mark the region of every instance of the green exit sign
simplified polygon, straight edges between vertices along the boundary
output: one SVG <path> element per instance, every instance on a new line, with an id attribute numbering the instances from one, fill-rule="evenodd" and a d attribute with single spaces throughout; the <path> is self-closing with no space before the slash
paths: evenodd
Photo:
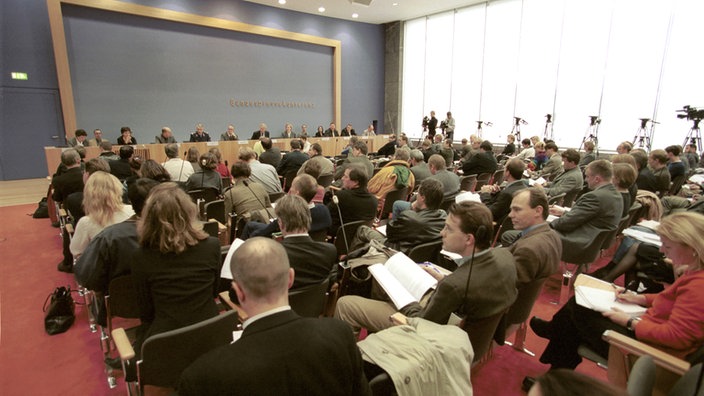
<path id="1" fill-rule="evenodd" d="M 28 80 L 28 74 L 23 72 L 11 72 L 11 75 L 12 79 L 17 80 Z"/>

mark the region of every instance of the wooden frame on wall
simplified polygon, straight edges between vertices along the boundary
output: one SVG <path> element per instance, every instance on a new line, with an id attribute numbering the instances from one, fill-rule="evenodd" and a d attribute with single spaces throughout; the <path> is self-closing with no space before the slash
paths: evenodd
<path id="1" fill-rule="evenodd" d="M 323 46 L 331 48 L 333 52 L 333 118 L 337 125 L 341 125 L 341 41 L 305 34 L 292 32 L 216 18 L 163 9 L 111 0 L 47 0 L 47 5 L 55 59 L 65 132 L 68 137 L 73 137 L 77 125 L 73 92 L 63 18 L 62 5 L 66 4 L 163 20 L 257 35 L 294 41 Z"/>

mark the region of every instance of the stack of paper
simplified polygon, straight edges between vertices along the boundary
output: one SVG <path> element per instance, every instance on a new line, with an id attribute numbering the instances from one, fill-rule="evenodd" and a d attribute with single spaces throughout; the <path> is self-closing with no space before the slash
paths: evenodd
<path id="1" fill-rule="evenodd" d="M 646 308 L 635 304 L 621 302 L 616 300 L 615 295 L 615 291 L 606 290 L 584 286 L 575 286 L 575 292 L 576 302 L 581 306 L 600 312 L 605 312 L 610 311 L 615 308 L 629 314 L 636 315 L 641 315 L 646 312 Z"/>

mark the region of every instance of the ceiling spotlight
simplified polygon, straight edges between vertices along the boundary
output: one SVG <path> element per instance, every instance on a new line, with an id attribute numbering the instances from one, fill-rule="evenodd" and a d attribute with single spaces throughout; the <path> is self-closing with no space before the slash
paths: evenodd
<path id="1" fill-rule="evenodd" d="M 325 7 L 322 7 L 322 6 L 318 8 L 318 11 L 322 13 L 323 12 L 325 12 Z"/>
<path id="2" fill-rule="evenodd" d="M 285 5 L 287 1 L 285 0 L 278 0 L 278 3 L 281 5 Z"/>
<path id="3" fill-rule="evenodd" d="M 392 3 L 393 6 L 397 6 L 400 4 L 397 2 Z"/>
<path id="4" fill-rule="evenodd" d="M 359 14 L 357 13 L 353 13 L 352 16 L 352 18 L 356 18 L 355 19 L 359 17 Z"/>

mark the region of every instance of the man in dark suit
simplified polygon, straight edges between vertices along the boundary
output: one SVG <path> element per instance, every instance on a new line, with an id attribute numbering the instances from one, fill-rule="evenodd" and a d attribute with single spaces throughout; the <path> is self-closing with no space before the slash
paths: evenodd
<path id="1" fill-rule="evenodd" d="M 326 137 L 339 137 L 340 135 L 340 131 L 337 130 L 336 127 L 335 123 L 330 123 L 329 128 L 326 130 L 325 130 L 323 135 Z"/>
<path id="2" fill-rule="evenodd" d="M 129 146 L 121 146 L 119 152 L 120 159 L 114 160 L 109 161 L 110 169 L 110 173 L 117 177 L 123 183 L 128 177 L 132 175 L 132 170 L 129 162 L 134 153 L 134 147 L 127 145 Z"/>
<path id="3" fill-rule="evenodd" d="M 233 276 L 233 287 L 243 309 L 248 315 L 248 319 L 244 321 L 241 336 L 237 341 L 210 351 L 198 359 L 182 373 L 178 387 L 179 396 L 236 394 L 259 395 L 280 394 L 299 395 L 370 395 L 371 391 L 363 372 L 363 363 L 349 326 L 337 320 L 329 318 L 302 318 L 288 308 L 288 289 L 294 283 L 295 272 L 290 268 L 286 252 L 282 246 L 273 240 L 262 238 L 255 238 L 247 241 L 236 250 L 230 263 Z"/>
<path id="4" fill-rule="evenodd" d="M 356 132 L 350 123 L 348 123 L 345 128 L 341 132 L 341 136 L 356 136 Z"/>
<path id="5" fill-rule="evenodd" d="M 67 142 L 68 146 L 72 147 L 81 146 L 86 146 L 90 145 L 86 141 L 87 137 L 87 133 L 85 130 L 81 129 L 77 129 L 75 132 L 75 137 L 68 139 Z"/>
<path id="6" fill-rule="evenodd" d="M 52 176 L 52 184 L 53 188 L 52 199 L 57 202 L 65 202 L 69 195 L 76 192 L 82 192 L 84 187 L 83 173 L 81 169 L 80 154 L 74 149 L 67 149 L 61 155 L 61 161 L 66 170 L 59 175 Z M 64 258 L 57 266 L 58 270 L 64 272 L 72 272 L 73 261 L 73 257 L 69 249 L 70 238 L 67 231 L 64 228 L 63 241 L 63 252 Z"/>
<path id="7" fill-rule="evenodd" d="M 309 159 L 308 155 L 301 151 L 302 147 L 301 141 L 297 139 L 290 140 L 291 151 L 285 155 L 283 157 L 276 168 L 278 174 L 282 176 L 292 172 L 294 173 L 298 171 L 302 165 L 304 163 Z"/>
<path id="8" fill-rule="evenodd" d="M 620 194 L 611 182 L 613 173 L 611 163 L 605 160 L 595 160 L 588 165 L 585 172 L 588 186 L 591 191 L 583 195 L 577 200 L 569 211 L 554 207 L 550 209 L 550 215 L 561 216 L 550 223 L 551 227 L 560 234 L 564 252 L 580 252 L 587 246 L 603 231 L 612 231 L 617 228 L 623 211 L 623 201 Z"/>
<path id="9" fill-rule="evenodd" d="M 431 110 L 430 114 L 430 118 L 428 124 L 428 135 L 432 141 L 436 133 L 436 130 L 438 122 L 437 118 L 435 116 L 435 112 Z"/>
<path id="10" fill-rule="evenodd" d="M 423 153 L 417 149 L 412 149 L 410 154 L 409 164 L 411 165 L 411 172 L 413 173 L 416 183 L 421 183 L 425 179 L 432 175 L 429 168 L 428 164 L 425 162 Z"/>
<path id="11" fill-rule="evenodd" d="M 506 163 L 504 174 L 504 179 L 508 184 L 503 188 L 497 185 L 486 185 L 481 188 L 480 198 L 483 203 L 491 210 L 493 218 L 496 224 L 501 224 L 506 215 L 510 212 L 510 206 L 515 192 L 527 187 L 526 182 L 521 178 L 525 169 L 525 165 L 522 160 L 514 158 Z"/>
<path id="12" fill-rule="evenodd" d="M 498 167 L 496 159 L 493 153 L 493 146 L 487 139 L 480 144 L 480 152 L 472 156 L 468 161 L 463 164 L 462 168 L 464 175 L 492 173 L 496 171 Z"/>
<path id="13" fill-rule="evenodd" d="M 440 240 L 440 233 L 444 225 L 447 214 L 440 207 L 444 197 L 442 184 L 438 181 L 433 179 L 426 179 L 420 186 L 418 194 L 409 209 L 403 211 L 386 225 L 386 235 L 382 234 L 378 231 L 362 225 L 358 230 L 352 245 L 357 245 L 370 242 L 372 239 L 377 240 L 391 248 L 408 254 L 413 247 L 426 243 Z"/>
<path id="14" fill-rule="evenodd" d="M 200 123 L 196 125 L 196 131 L 192 133 L 191 133 L 189 141 L 192 142 L 208 142 L 212 141 L 208 133 L 204 131 L 204 126 Z"/>
<path id="15" fill-rule="evenodd" d="M 289 194 L 277 200 L 275 211 L 283 237 L 282 243 L 286 251 L 291 267 L 296 271 L 292 289 L 308 286 L 320 283 L 329 277 L 337 262 L 337 251 L 334 245 L 329 243 L 313 241 L 308 233 L 311 225 L 311 214 L 306 201 L 300 196 Z"/>
<path id="16" fill-rule="evenodd" d="M 549 196 L 555 196 L 564 193 L 569 193 L 575 190 L 582 190 L 584 181 L 582 173 L 578 166 L 580 159 L 580 155 L 578 151 L 574 149 L 566 149 L 561 155 L 563 163 L 564 172 L 560 173 L 553 181 L 546 184 L 543 191 Z M 537 184 L 538 186 L 543 187 L 542 185 Z"/>
<path id="17" fill-rule="evenodd" d="M 234 125 L 230 124 L 228 124 L 226 132 L 225 132 L 221 134 L 220 141 L 234 141 L 238 140 L 238 137 L 236 133 L 235 134 L 235 129 Z"/>
<path id="18" fill-rule="evenodd" d="M 259 140 L 262 136 L 265 137 L 270 137 L 270 134 L 265 123 L 261 123 L 259 126 L 259 130 L 253 132 L 251 137 L 250 140 Z"/>
<path id="19" fill-rule="evenodd" d="M 122 126 L 124 127 L 121 127 L 121 136 L 117 138 L 117 144 L 120 145 L 133 145 L 137 144 L 137 141 L 132 134 L 131 128 L 126 126 Z"/>
<path id="20" fill-rule="evenodd" d="M 335 192 L 338 199 L 339 204 L 335 204 L 333 200 L 327 204 L 332 220 L 332 224 L 329 231 L 329 235 L 335 236 L 341 224 L 340 219 L 340 215 L 345 223 L 362 220 L 366 220 L 370 221 L 374 219 L 377 213 L 378 199 L 368 191 L 367 187 L 368 179 L 366 170 L 360 164 L 350 164 L 344 172 L 342 179 L 342 190 Z"/>
<path id="21" fill-rule="evenodd" d="M 273 146 L 271 139 L 266 137 L 261 139 L 262 147 L 265 151 L 260 155 L 259 162 L 271 165 L 276 168 L 279 164 L 282 157 L 281 152 L 279 148 Z"/>

